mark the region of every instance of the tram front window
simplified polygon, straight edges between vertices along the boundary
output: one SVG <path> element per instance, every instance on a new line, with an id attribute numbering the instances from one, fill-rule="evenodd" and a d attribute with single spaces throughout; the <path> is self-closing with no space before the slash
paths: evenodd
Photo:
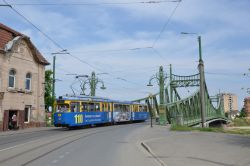
<path id="1" fill-rule="evenodd" d="M 68 112 L 69 106 L 68 104 L 59 104 L 61 105 L 57 105 L 56 113 L 57 112 Z"/>

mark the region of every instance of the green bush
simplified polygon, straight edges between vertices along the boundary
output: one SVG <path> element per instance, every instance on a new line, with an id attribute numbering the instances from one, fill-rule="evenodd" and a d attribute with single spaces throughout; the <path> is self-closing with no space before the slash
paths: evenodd
<path id="1" fill-rule="evenodd" d="M 233 120 L 233 126 L 250 126 L 250 120 L 246 118 L 237 118 Z"/>

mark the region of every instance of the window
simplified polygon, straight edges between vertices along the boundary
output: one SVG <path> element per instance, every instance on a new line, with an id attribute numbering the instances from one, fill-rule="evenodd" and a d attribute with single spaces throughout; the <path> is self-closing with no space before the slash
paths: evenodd
<path id="1" fill-rule="evenodd" d="M 89 107 L 88 103 L 83 103 L 82 101 L 82 111 L 86 112 L 90 110 L 89 109 L 88 107 Z"/>
<path id="2" fill-rule="evenodd" d="M 80 112 L 80 103 L 76 102 L 71 102 L 70 107 L 71 112 Z"/>
<path id="3" fill-rule="evenodd" d="M 57 104 L 56 111 L 57 112 L 68 112 L 69 108 L 69 105 L 67 104 L 59 104 L 58 106 Z"/>
<path id="4" fill-rule="evenodd" d="M 95 111 L 100 112 L 100 105 L 101 104 L 97 103 L 95 105 Z"/>
<path id="5" fill-rule="evenodd" d="M 31 90 L 31 73 L 27 73 L 26 75 L 25 88 L 27 90 Z"/>
<path id="6" fill-rule="evenodd" d="M 102 112 L 105 112 L 106 111 L 105 104 L 104 103 L 100 104 L 102 105 Z"/>
<path id="7" fill-rule="evenodd" d="M 89 110 L 90 112 L 97 111 L 99 112 L 100 110 L 100 104 L 98 103 L 89 103 Z"/>
<path id="8" fill-rule="evenodd" d="M 89 111 L 91 112 L 95 111 L 95 108 L 94 103 L 89 103 Z"/>
<path id="9" fill-rule="evenodd" d="M 9 86 L 10 88 L 14 88 L 15 86 L 15 85 L 16 71 L 13 69 L 12 68 L 9 72 Z"/>
<path id="10" fill-rule="evenodd" d="M 25 110 L 24 115 L 24 121 L 25 123 L 29 123 L 30 119 L 30 114 L 31 106 L 25 106 L 25 108 L 24 112 Z"/>

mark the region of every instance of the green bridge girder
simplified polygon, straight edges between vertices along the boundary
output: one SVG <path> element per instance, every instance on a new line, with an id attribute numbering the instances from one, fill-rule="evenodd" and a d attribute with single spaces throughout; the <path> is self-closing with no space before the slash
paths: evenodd
<path id="1" fill-rule="evenodd" d="M 186 98 L 182 99 L 178 93 L 178 88 L 183 87 L 200 87 L 200 77 L 199 73 L 197 74 L 187 76 L 183 76 L 172 74 L 172 70 L 170 66 L 169 84 L 164 88 L 165 93 L 164 94 L 164 104 L 158 105 L 157 101 L 157 97 L 160 98 L 158 93 L 148 96 L 144 98 L 135 100 L 135 101 L 139 102 L 143 102 L 148 101 L 145 103 L 150 104 L 151 115 L 159 116 L 161 109 L 163 109 L 166 117 L 164 117 L 168 123 L 175 125 L 183 125 L 190 126 L 197 125 L 201 123 L 201 110 L 200 89 L 193 94 Z M 227 118 L 225 117 L 223 105 L 220 101 L 219 95 L 210 98 L 206 84 L 205 85 L 205 121 L 209 121 L 213 119 L 222 119 L 227 120 Z M 213 101 L 217 101 L 217 109 L 212 103 Z"/>
<path id="2" fill-rule="evenodd" d="M 184 99 L 171 103 L 165 104 L 165 106 L 168 122 L 175 125 L 181 125 L 192 126 L 201 123 L 201 115 L 200 92 L 198 91 L 192 95 Z M 205 121 L 208 121 L 214 119 L 219 119 L 219 118 L 227 120 L 225 116 L 224 111 L 223 104 L 219 102 L 219 107 L 217 108 L 214 107 L 208 93 L 207 89 L 206 87 L 205 94 Z"/>

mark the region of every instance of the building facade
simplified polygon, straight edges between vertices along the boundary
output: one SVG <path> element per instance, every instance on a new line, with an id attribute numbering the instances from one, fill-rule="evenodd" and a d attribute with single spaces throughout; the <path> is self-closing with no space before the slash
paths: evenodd
<path id="1" fill-rule="evenodd" d="M 0 23 L 0 131 L 5 131 L 9 129 L 18 128 L 34 127 L 45 126 L 45 117 L 44 94 L 45 72 L 45 66 L 49 65 L 48 61 L 44 58 L 33 44 L 30 39 L 30 38 Z M 16 115 L 16 126 L 13 126 L 12 120 Z"/>
<path id="2" fill-rule="evenodd" d="M 223 104 L 224 108 L 224 112 L 228 115 L 229 118 L 235 118 L 237 114 L 238 115 L 239 115 L 238 106 L 238 99 L 236 95 L 231 93 L 222 93 L 221 96 L 221 100 Z"/>
<path id="3" fill-rule="evenodd" d="M 245 110 L 247 115 L 245 116 L 248 118 L 250 118 L 250 97 L 246 97 L 245 99 L 244 97 L 244 108 Z"/>

